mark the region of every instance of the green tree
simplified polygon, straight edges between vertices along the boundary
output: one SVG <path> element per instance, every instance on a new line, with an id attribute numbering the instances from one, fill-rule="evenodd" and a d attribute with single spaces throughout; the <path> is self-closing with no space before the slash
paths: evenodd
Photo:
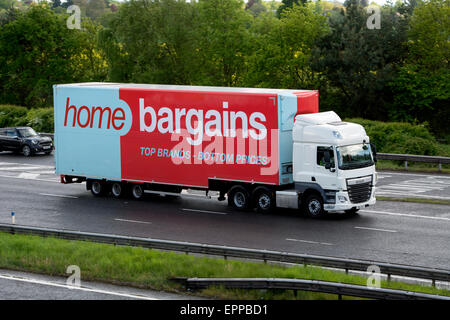
<path id="1" fill-rule="evenodd" d="M 251 14 L 243 10 L 243 2 L 240 0 L 199 0 L 195 7 L 198 14 L 195 26 L 194 42 L 195 46 L 195 53 L 192 73 L 196 75 L 194 79 L 195 83 L 210 85 L 230 86 L 241 85 L 243 77 L 247 70 L 247 66 L 246 57 L 250 54 L 252 38 L 249 29 L 253 18 Z"/>
<path id="2" fill-rule="evenodd" d="M 97 27 L 87 21 L 83 24 L 84 30 L 71 30 L 66 27 L 67 16 L 57 15 L 49 8 L 45 6 L 35 5 L 25 10 L 15 11 L 15 18 L 0 26 L 0 101 L 4 103 L 32 106 L 48 106 L 52 104 L 52 84 L 96 80 L 102 80 L 104 76 L 104 63 L 95 48 L 93 40 Z"/>
<path id="3" fill-rule="evenodd" d="M 293 8 L 295 4 L 296 5 L 302 5 L 306 4 L 308 0 L 281 0 L 282 4 L 278 7 L 277 12 L 277 16 L 280 17 L 281 17 L 282 12 L 287 9 Z"/>
<path id="4" fill-rule="evenodd" d="M 12 8 L 15 5 L 16 1 L 17 0 L 0 0 L 0 10 L 5 9 L 5 10 L 8 9 Z"/>
<path id="5" fill-rule="evenodd" d="M 387 120 L 389 107 L 394 95 L 387 85 L 395 76 L 407 53 L 406 45 L 408 21 L 407 17 L 400 15 L 397 9 L 388 6 L 381 10 L 381 29 L 368 29 L 367 22 L 369 15 L 358 0 L 350 0 L 345 3 L 346 9 L 339 12 L 332 12 L 329 19 L 330 32 L 319 41 L 312 57 L 312 65 L 314 70 L 322 72 L 328 81 L 325 90 L 334 95 L 333 102 L 338 101 L 341 105 L 329 105 L 321 103 L 326 109 L 334 108 L 345 115 L 357 116 L 375 119 Z"/>
<path id="6" fill-rule="evenodd" d="M 106 28 L 99 33 L 99 43 L 108 60 L 109 68 L 108 78 L 113 81 L 179 84 L 191 83 L 191 74 L 186 69 L 192 62 L 192 55 L 194 54 L 192 34 L 192 25 L 196 19 L 193 9 L 193 5 L 184 1 L 170 0 L 153 1 L 149 0 L 138 0 L 123 3 L 116 13 L 107 15 L 103 22 Z"/>
<path id="7" fill-rule="evenodd" d="M 415 9 L 411 18 L 408 43 L 409 54 L 397 77 L 391 83 L 391 87 L 394 92 L 394 107 L 390 113 L 391 117 L 397 120 L 412 121 L 416 119 L 430 122 L 434 132 L 440 136 L 450 135 L 450 129 L 447 122 L 441 120 L 450 118 L 449 102 L 450 96 L 450 70 L 449 66 L 450 50 L 450 0 L 430 0 L 419 3 Z"/>
<path id="8" fill-rule="evenodd" d="M 315 5 L 311 4 L 306 6 L 295 5 L 290 9 L 284 10 L 279 20 L 271 15 L 265 15 L 256 19 L 252 29 L 256 35 L 255 48 L 250 61 L 250 69 L 247 75 L 247 84 L 253 86 L 308 89 L 317 89 L 320 79 L 320 74 L 311 69 L 309 61 L 313 49 L 317 40 L 326 34 L 328 27 L 326 17 L 315 12 Z"/>

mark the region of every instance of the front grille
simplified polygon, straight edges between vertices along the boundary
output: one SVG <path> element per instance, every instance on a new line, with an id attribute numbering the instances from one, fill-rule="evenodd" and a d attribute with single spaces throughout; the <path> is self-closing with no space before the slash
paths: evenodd
<path id="1" fill-rule="evenodd" d="M 372 192 L 372 179 L 370 179 L 370 181 L 362 183 L 354 184 L 348 182 L 350 181 L 347 181 L 348 192 L 350 200 L 353 203 L 361 203 L 365 202 L 369 200 Z"/>

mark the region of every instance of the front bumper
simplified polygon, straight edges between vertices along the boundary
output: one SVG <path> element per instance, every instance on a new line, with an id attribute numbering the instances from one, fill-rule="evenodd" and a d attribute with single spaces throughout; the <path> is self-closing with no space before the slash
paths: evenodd
<path id="1" fill-rule="evenodd" d="M 33 145 L 32 147 L 35 153 L 36 152 L 48 152 L 53 150 L 54 148 L 54 146 L 52 145 Z"/>
<path id="2" fill-rule="evenodd" d="M 337 192 L 336 195 L 336 203 L 332 204 L 324 204 L 324 210 L 328 212 L 344 211 L 354 209 L 361 209 L 375 204 L 376 203 L 375 192 L 375 187 L 372 187 L 372 191 L 371 196 L 368 201 L 360 203 L 354 203 L 350 202 L 350 198 L 347 192 Z M 344 197 L 347 201 L 342 201 L 339 199 L 343 199 Z"/>

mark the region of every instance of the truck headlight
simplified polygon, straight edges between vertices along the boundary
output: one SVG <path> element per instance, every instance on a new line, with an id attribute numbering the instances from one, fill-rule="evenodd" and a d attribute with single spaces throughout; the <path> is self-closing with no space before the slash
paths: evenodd
<path id="1" fill-rule="evenodd" d="M 338 195 L 338 201 L 342 203 L 344 203 L 348 202 L 348 201 L 347 197 L 340 195 Z"/>

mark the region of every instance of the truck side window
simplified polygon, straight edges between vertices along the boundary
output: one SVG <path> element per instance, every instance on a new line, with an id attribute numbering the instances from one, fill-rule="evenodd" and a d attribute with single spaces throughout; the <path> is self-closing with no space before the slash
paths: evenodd
<path id="1" fill-rule="evenodd" d="M 332 148 L 328 147 L 317 147 L 317 165 L 324 166 L 325 166 L 325 160 L 324 155 L 325 151 L 328 151 L 330 155 L 331 168 L 332 167 L 333 169 L 335 166 L 334 153 Z"/>

